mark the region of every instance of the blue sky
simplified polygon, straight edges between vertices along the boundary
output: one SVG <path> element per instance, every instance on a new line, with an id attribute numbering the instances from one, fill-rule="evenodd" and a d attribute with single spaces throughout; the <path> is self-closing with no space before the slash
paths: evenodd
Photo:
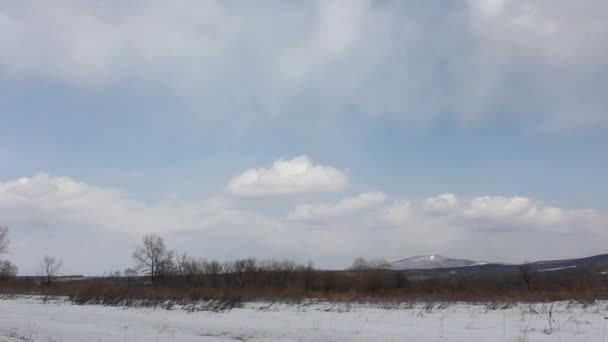
<path id="1" fill-rule="evenodd" d="M 229 258 L 251 256 L 315 261 L 320 267 L 345 267 L 357 256 L 397 259 L 416 254 L 440 253 L 456 257 L 517 262 L 526 259 L 569 257 L 606 252 L 601 243 L 607 234 L 608 114 L 605 93 L 608 86 L 607 41 L 608 25 L 600 14 L 608 9 L 603 1 L 500 1 L 349 2 L 315 1 L 296 3 L 269 1 L 255 7 L 237 2 L 109 2 L 101 4 L 74 2 L 8 1 L 0 6 L 0 223 L 10 226 L 12 245 L 9 257 L 26 273 L 35 273 L 38 260 L 47 252 L 65 260 L 66 272 L 94 274 L 131 266 L 130 254 L 142 234 L 154 232 L 164 235 L 169 245 L 199 257 Z"/>

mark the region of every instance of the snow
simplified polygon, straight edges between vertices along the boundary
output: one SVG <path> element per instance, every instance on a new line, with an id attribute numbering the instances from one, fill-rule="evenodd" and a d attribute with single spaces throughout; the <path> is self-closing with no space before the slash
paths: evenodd
<path id="1" fill-rule="evenodd" d="M 605 341 L 607 302 L 601 302 L 587 307 L 560 302 L 553 304 L 553 318 L 550 331 L 548 312 L 552 304 L 518 304 L 505 309 L 495 308 L 485 305 L 453 304 L 404 304 L 397 308 L 387 309 L 372 305 L 358 305 L 323 303 L 291 304 L 251 303 L 241 308 L 223 312 L 190 312 L 183 310 L 121 308 L 92 305 L 72 305 L 62 299 L 45 303 L 36 298 L 0 299 L 0 341 L 172 341 L 403 341 L 546 341 Z"/>
<path id="2" fill-rule="evenodd" d="M 539 272 L 543 272 L 554 271 L 566 269 L 575 268 L 578 266 L 567 266 L 565 267 L 554 268 L 548 269 L 544 269 L 539 271 Z"/>

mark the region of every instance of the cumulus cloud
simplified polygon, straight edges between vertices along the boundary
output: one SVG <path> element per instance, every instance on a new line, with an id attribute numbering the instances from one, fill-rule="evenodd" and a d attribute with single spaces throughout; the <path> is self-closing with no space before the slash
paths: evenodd
<path id="1" fill-rule="evenodd" d="M 276 2 L 266 5 L 217 1 L 144 2 L 96 3 L 61 0 L 57 1 L 15 1 L 5 4 L 0 11 L 0 69 L 6 76 L 41 75 L 79 86 L 106 86 L 125 80 L 164 85 L 210 116 L 217 112 L 232 121 L 236 116 L 283 115 L 321 115 L 331 113 L 386 115 L 424 121 L 448 114 L 466 120 L 509 115 L 534 123 L 564 128 L 607 122 L 606 99 L 602 91 L 608 84 L 606 63 L 608 24 L 602 15 L 608 10 L 608 2 L 597 0 L 573 2 L 567 0 L 541 1 L 386 2 L 360 0 L 344 2 L 334 1 Z"/>
<path id="2" fill-rule="evenodd" d="M 122 190 L 105 187 L 99 187 L 76 181 L 68 177 L 52 177 L 44 173 L 40 173 L 30 178 L 26 177 L 6 182 L 0 182 L 0 207 L 2 211 L 2 218 L 12 224 L 25 225 L 42 228 L 52 222 L 67 227 L 78 227 L 79 229 L 100 228 L 111 231 L 120 231 L 129 234 L 135 234 L 151 229 L 160 231 L 179 228 L 174 226 L 175 221 L 165 215 L 157 213 L 166 209 L 162 207 L 154 208 L 130 198 Z"/>
<path id="3" fill-rule="evenodd" d="M 488 196 L 469 198 L 459 198 L 455 195 L 449 193 L 429 198 L 419 203 L 414 203 L 407 201 L 396 201 L 390 206 L 384 209 L 380 215 L 381 221 L 390 225 L 403 225 L 412 221 L 429 220 L 436 222 L 440 220 L 453 225 L 468 225 L 474 228 L 482 227 L 486 229 L 496 228 L 514 230 L 534 228 L 547 230 L 556 233 L 567 231 L 573 231 L 582 226 L 589 228 L 597 227 L 600 219 L 600 213 L 594 210 L 586 209 L 572 210 L 548 206 L 540 202 L 524 197 L 510 197 Z"/>
<path id="4" fill-rule="evenodd" d="M 349 179 L 346 172 L 333 167 L 313 164 L 311 160 L 306 156 L 299 156 L 289 160 L 280 159 L 274 162 L 270 168 L 265 168 L 249 169 L 232 179 L 229 183 L 227 187 L 228 192 L 237 196 L 268 196 L 331 192 L 339 190 L 346 186 Z"/>
<path id="5" fill-rule="evenodd" d="M 309 221 L 313 221 L 337 217 L 349 214 L 364 212 L 369 209 L 377 206 L 384 202 L 386 195 L 381 192 L 366 192 L 353 197 L 348 197 L 341 200 L 336 203 L 330 204 L 299 204 L 289 212 L 288 219 L 292 220 Z"/>

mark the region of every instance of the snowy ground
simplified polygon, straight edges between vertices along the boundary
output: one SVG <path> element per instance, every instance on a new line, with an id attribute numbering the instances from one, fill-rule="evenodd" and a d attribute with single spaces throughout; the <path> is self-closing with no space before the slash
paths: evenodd
<path id="1" fill-rule="evenodd" d="M 94 305 L 73 305 L 59 299 L 45 304 L 38 298 L 0 299 L 0 341 L 204 341 L 467 341 L 582 341 L 586 342 L 607 341 L 608 303 L 602 302 L 589 306 L 573 305 L 563 302 L 553 304 L 551 325 L 549 319 L 550 304 L 520 304 L 504 309 L 499 306 L 458 304 L 444 305 L 404 304 L 398 308 L 386 309 L 371 306 L 321 303 L 301 305 L 253 303 L 225 312 L 190 312 L 182 310 L 119 308 Z"/>

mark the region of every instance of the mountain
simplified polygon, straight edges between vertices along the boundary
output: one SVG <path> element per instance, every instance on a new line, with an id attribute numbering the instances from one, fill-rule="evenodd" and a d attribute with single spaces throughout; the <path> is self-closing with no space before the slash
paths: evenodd
<path id="1" fill-rule="evenodd" d="M 464 259 L 454 259 L 435 254 L 429 255 L 416 256 L 393 262 L 388 265 L 390 269 L 395 270 L 429 269 L 446 268 L 453 268 L 474 266 L 487 264 L 488 263 Z"/>
<path id="2" fill-rule="evenodd" d="M 518 277 L 521 271 L 520 265 L 499 263 L 489 263 L 458 259 L 452 259 L 434 255 L 418 256 L 390 263 L 392 270 L 402 273 L 411 278 L 452 278 L 469 279 L 503 277 Z M 534 272 L 534 277 L 548 279 L 574 279 L 584 277 L 598 277 L 602 279 L 608 278 L 608 253 L 589 257 L 559 260 L 552 260 L 529 262 L 530 271 Z M 443 266 L 450 264 L 454 266 Z"/>
<path id="3" fill-rule="evenodd" d="M 375 269 L 399 273 L 411 279 L 454 278 L 459 279 L 494 279 L 499 278 L 503 281 L 517 282 L 523 269 L 520 264 L 510 264 L 499 262 L 486 262 L 463 259 L 454 259 L 436 254 L 415 256 L 389 263 L 373 263 L 361 270 Z M 548 260 L 528 262 L 527 267 L 535 279 L 549 282 L 573 279 L 595 279 L 608 282 L 608 254 L 602 254 L 588 257 L 557 260 Z M 347 272 L 357 271 L 356 267 L 343 270 Z"/>

